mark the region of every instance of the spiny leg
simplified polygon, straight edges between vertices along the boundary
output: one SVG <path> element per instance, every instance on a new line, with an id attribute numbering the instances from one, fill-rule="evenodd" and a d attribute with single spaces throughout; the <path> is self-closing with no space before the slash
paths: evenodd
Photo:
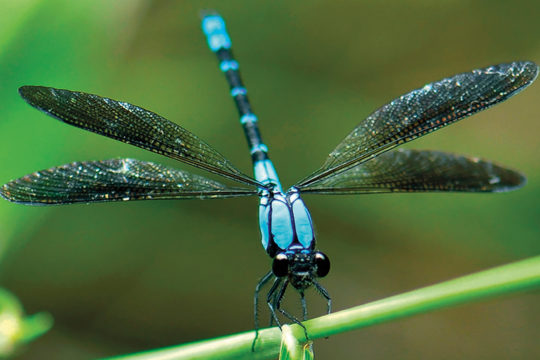
<path id="1" fill-rule="evenodd" d="M 276 317 L 276 314 L 272 311 L 270 312 L 269 321 L 269 327 L 273 327 L 274 326 L 274 322 Z M 275 295 L 273 300 L 272 298 L 272 308 L 276 309 L 276 304 Z M 278 326 L 281 327 L 278 321 Z M 270 304 L 267 305 L 270 306 Z"/>
<path id="2" fill-rule="evenodd" d="M 305 297 L 305 295 L 303 291 L 300 291 L 301 301 L 302 308 L 303 314 L 303 321 L 306 321 L 307 319 L 307 307 Z"/>
<path id="3" fill-rule="evenodd" d="M 316 281 L 313 281 L 313 284 L 318 292 L 327 300 L 327 314 L 330 314 L 331 312 L 331 303 L 332 301 L 330 296 L 327 290 L 321 285 Z"/>
<path id="4" fill-rule="evenodd" d="M 278 289 L 278 285 L 276 285 L 276 289 L 274 289 L 274 291 L 271 295 L 271 290 L 268 294 L 267 298 L 267 302 L 272 301 L 272 306 L 274 310 L 276 307 L 276 297 L 277 293 L 280 293 L 276 290 Z M 276 316 L 275 312 L 273 311 L 270 312 L 269 323 L 269 327 L 273 327 Z M 273 298 L 271 299 L 270 300 L 270 295 Z M 278 326 L 280 326 L 279 322 L 278 321 Z M 281 283 L 281 279 L 279 283 L 280 285 Z M 274 282 L 277 282 L 277 278 L 276 281 Z M 267 305 L 270 306 L 270 304 Z"/>
<path id="5" fill-rule="evenodd" d="M 285 280 L 285 281 L 281 283 L 281 287 L 278 291 L 276 288 L 276 292 L 273 297 L 272 305 L 274 309 L 278 309 L 279 307 L 278 301 L 280 300 L 279 294 L 281 294 L 284 288 L 288 286 L 288 280 Z M 271 316 L 270 322 L 270 326 L 272 326 L 274 318 L 272 317 Z"/>
<path id="6" fill-rule="evenodd" d="M 285 281 L 276 297 L 276 307 L 279 312 L 286 317 L 291 321 L 297 324 L 303 328 L 305 334 L 306 340 L 306 341 L 310 340 L 308 335 L 307 330 L 303 324 L 294 316 L 282 308 L 281 307 L 282 300 L 283 300 L 286 289 L 289 282 L 290 281 L 286 280 Z"/>
<path id="7" fill-rule="evenodd" d="M 258 306 L 259 294 L 259 293 L 262 287 L 271 279 L 273 275 L 273 271 L 269 271 L 268 273 L 263 276 L 257 285 L 255 290 L 254 297 L 254 318 L 255 332 L 255 336 L 252 345 L 252 353 L 254 350 L 255 344 L 259 334 Z"/>
<path id="8" fill-rule="evenodd" d="M 281 329 L 281 324 L 279 320 L 275 311 L 275 302 L 276 304 L 275 298 L 278 293 L 276 293 L 276 291 L 283 281 L 283 278 L 276 278 L 272 286 L 267 295 L 267 304 L 269 308 L 271 313 L 270 316 L 270 326 L 273 326 L 273 321 L 275 321 L 278 327 Z"/>
<path id="9" fill-rule="evenodd" d="M 321 285 L 316 281 L 313 281 L 313 284 L 318 292 L 327 300 L 327 314 L 330 314 L 331 312 L 331 298 L 327 290 Z M 324 338 L 328 340 L 328 336 Z"/>
<path id="10" fill-rule="evenodd" d="M 254 314 L 255 330 L 258 332 L 259 327 L 258 310 L 259 295 L 260 291 L 265 284 L 271 279 L 273 275 L 273 271 L 269 271 L 268 273 L 263 276 L 257 285 L 255 290 L 254 297 Z"/>

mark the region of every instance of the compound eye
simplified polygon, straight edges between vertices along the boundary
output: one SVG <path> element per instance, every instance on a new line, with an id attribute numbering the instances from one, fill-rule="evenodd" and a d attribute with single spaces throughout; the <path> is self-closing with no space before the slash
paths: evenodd
<path id="1" fill-rule="evenodd" d="M 316 252 L 318 253 L 315 253 L 315 263 L 317 267 L 317 272 L 316 272 L 318 277 L 322 277 L 326 276 L 329 272 L 330 268 L 330 262 L 328 257 L 324 254 L 320 252 Z"/>
<path id="2" fill-rule="evenodd" d="M 276 255 L 273 261 L 272 267 L 272 271 L 275 276 L 278 277 L 282 277 L 287 275 L 288 274 L 289 262 L 288 258 L 285 254 L 281 253 L 277 255 Z"/>

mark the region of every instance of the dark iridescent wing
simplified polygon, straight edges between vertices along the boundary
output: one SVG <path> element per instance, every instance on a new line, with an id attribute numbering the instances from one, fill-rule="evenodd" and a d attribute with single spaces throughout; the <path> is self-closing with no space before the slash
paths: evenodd
<path id="1" fill-rule="evenodd" d="M 33 173 L 12 181 L 2 186 L 0 190 L 0 195 L 9 201 L 34 205 L 62 204 L 157 199 L 192 199 L 221 198 L 257 195 L 257 191 L 253 189 L 232 188 L 207 178 L 158 164 L 131 159 L 113 159 L 100 161 L 76 162 Z"/>
<path id="2" fill-rule="evenodd" d="M 24 86 L 19 89 L 20 94 L 29 104 L 66 123 L 167 156 L 245 184 L 259 186 L 258 182 L 241 172 L 216 150 L 193 134 L 180 126 L 154 113 L 131 104 L 85 93 L 39 86 Z"/>
<path id="3" fill-rule="evenodd" d="M 514 63 L 496 65 L 466 73 L 459 74 L 424 86 L 398 98 L 377 110 L 355 128 L 329 155 L 322 167 L 313 174 L 298 183 L 296 187 L 303 187 L 373 158 L 381 153 L 443 127 L 504 100 L 515 94 L 534 81 L 538 73 L 538 66 L 531 62 L 512 62 Z"/>
<path id="4" fill-rule="evenodd" d="M 427 191 L 464 192 L 502 192 L 516 189 L 524 185 L 526 181 L 525 177 L 519 173 L 480 159 L 436 151 L 416 150 L 400 150 L 387 152 L 366 162 L 312 184 L 298 188 L 304 193 L 351 194 L 397 192 L 423 192 Z"/>

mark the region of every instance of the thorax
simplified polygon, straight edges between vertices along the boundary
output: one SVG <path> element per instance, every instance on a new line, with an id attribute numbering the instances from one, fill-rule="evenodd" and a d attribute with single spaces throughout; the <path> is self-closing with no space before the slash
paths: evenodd
<path id="1" fill-rule="evenodd" d="M 260 194 L 259 215 L 259 221 L 263 246 L 270 256 L 274 257 L 276 253 L 292 248 L 299 249 L 313 250 L 315 246 L 315 242 L 312 221 L 308 210 L 300 196 L 298 190 L 294 187 L 288 190 L 286 194 L 278 190 L 269 191 L 265 190 Z"/>

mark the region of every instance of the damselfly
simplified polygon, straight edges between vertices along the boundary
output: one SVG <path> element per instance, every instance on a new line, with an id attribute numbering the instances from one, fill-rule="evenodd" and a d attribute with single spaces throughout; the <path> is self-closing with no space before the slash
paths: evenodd
<path id="1" fill-rule="evenodd" d="M 167 199 L 199 199 L 255 196 L 259 197 L 259 221 L 263 247 L 272 259 L 272 268 L 257 284 L 255 294 L 255 329 L 259 328 L 257 317 L 258 294 L 264 285 L 273 281 L 266 298 L 273 320 L 280 326 L 279 314 L 302 326 L 301 321 L 282 308 L 282 300 L 289 284 L 299 292 L 302 305 L 302 320 L 307 320 L 307 309 L 303 291 L 312 286 L 326 299 L 328 312 L 332 310 L 330 295 L 317 279 L 329 274 L 330 264 L 328 256 L 317 250 L 311 216 L 302 199 L 302 194 L 351 194 L 442 191 L 483 192 L 501 192 L 515 189 L 525 184 L 525 177 L 519 173 L 477 158 L 427 150 L 392 150 L 398 146 L 441 128 L 507 99 L 533 82 L 539 70 L 535 63 L 523 61 L 497 65 L 456 75 L 424 86 L 400 97 L 378 109 L 358 125 L 328 156 L 322 167 L 284 192 L 263 141 L 239 73 L 239 66 L 231 53 L 231 42 L 222 19 L 217 13 L 206 13 L 201 22 L 210 48 L 218 57 L 220 70 L 225 74 L 249 145 L 254 171 L 254 178 L 242 173 L 215 149 L 184 128 L 152 112 L 128 103 L 85 93 L 39 86 L 24 86 L 19 89 L 20 94 L 29 104 L 66 123 L 161 154 L 242 184 L 244 187 L 234 187 L 200 176 L 154 163 L 127 158 L 96 161 L 76 162 L 36 172 L 3 185 L 0 192 L 5 199 L 19 203 L 38 205 Z"/>

